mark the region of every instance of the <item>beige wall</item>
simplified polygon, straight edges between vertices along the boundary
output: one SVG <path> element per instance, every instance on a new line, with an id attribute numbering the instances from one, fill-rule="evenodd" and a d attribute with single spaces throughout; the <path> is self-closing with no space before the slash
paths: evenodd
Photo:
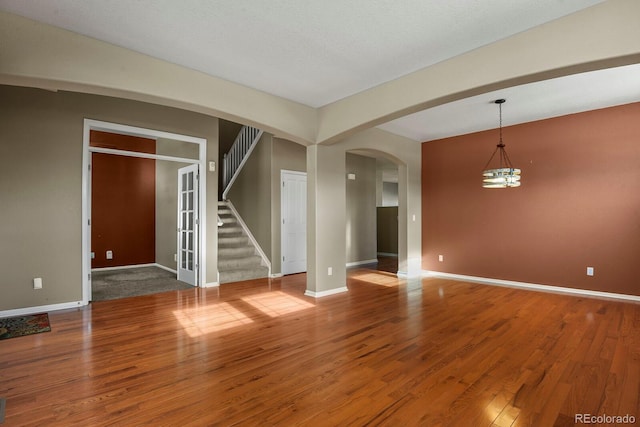
<path id="1" fill-rule="evenodd" d="M 271 260 L 271 157 L 272 135 L 264 133 L 256 145 L 236 179 L 227 195 L 267 257 Z"/>
<path id="2" fill-rule="evenodd" d="M 0 310 L 7 310 L 80 301 L 82 297 L 81 240 L 83 119 L 88 118 L 207 138 L 212 160 L 217 160 L 217 120 L 208 116 L 156 105 L 98 96 L 0 86 L 0 206 L 0 287 Z M 209 227 L 207 238 L 207 260 L 208 282 L 213 282 L 217 269 L 217 237 L 215 227 Z M 209 216 L 216 215 L 216 177 L 210 179 L 207 210 Z M 32 280 L 35 276 L 43 278 L 43 290 L 33 290 Z M 216 223 L 209 217 L 209 225 Z"/>
<path id="3" fill-rule="evenodd" d="M 346 174 L 355 174 L 355 180 L 350 180 L 344 175 L 346 190 L 346 263 L 354 263 L 375 260 L 377 256 L 376 221 L 376 159 L 346 152 Z"/>

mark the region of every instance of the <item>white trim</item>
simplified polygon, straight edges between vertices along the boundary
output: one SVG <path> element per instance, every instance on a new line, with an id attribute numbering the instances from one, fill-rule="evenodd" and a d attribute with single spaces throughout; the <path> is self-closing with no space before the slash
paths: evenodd
<path id="1" fill-rule="evenodd" d="M 76 302 L 71 302 L 39 306 L 8 310 L 0 311 L 0 318 L 33 314 L 52 311 L 68 309 L 72 309 L 80 307 L 84 305 L 83 301 L 74 301 Z"/>
<path id="2" fill-rule="evenodd" d="M 171 268 L 160 264 L 158 263 L 154 263 L 153 266 L 160 268 L 164 270 L 172 273 L 177 275 L 177 270 Z"/>
<path id="3" fill-rule="evenodd" d="M 141 137 L 158 139 L 159 138 L 170 139 L 198 144 L 206 140 L 203 138 L 190 136 L 182 134 L 178 134 L 157 130 L 137 127 L 133 126 L 101 121 L 92 119 L 85 119 L 84 121 L 85 125 L 90 127 L 90 129 L 95 130 Z"/>
<path id="4" fill-rule="evenodd" d="M 281 273 L 274 273 L 269 275 L 269 278 L 279 278 L 283 277 L 283 274 Z"/>
<path id="5" fill-rule="evenodd" d="M 206 217 L 206 185 L 207 181 L 203 176 L 206 170 L 206 153 L 207 139 L 203 138 L 126 125 L 95 120 L 85 118 L 83 126 L 82 188 L 82 276 L 81 280 L 82 286 L 82 298 L 81 305 L 88 305 L 91 294 L 91 287 L 89 276 L 91 269 L 91 262 L 90 253 L 91 243 L 89 230 L 91 186 L 89 169 L 90 161 L 90 131 L 95 130 L 156 139 L 161 138 L 198 144 L 199 150 L 199 161 L 187 159 L 189 163 L 199 164 L 199 169 L 201 174 L 199 182 L 199 232 L 198 241 L 200 245 L 198 261 L 198 274 L 196 278 L 196 285 L 204 287 L 206 278 Z M 174 158 L 178 161 L 185 160 L 181 158 Z"/>
<path id="6" fill-rule="evenodd" d="M 206 283 L 201 287 L 206 288 L 219 287 L 220 285 L 220 283 L 218 282 L 208 282 L 210 283 Z"/>
<path id="7" fill-rule="evenodd" d="M 193 164 L 198 164 L 199 160 L 190 159 L 186 158 L 163 155 L 153 154 L 141 152 L 136 152 L 125 150 L 113 149 L 97 147 L 93 147 L 89 146 L 89 151 L 93 153 L 109 154 L 116 155 L 139 158 L 156 160 L 160 160 L 184 163 Z"/>
<path id="8" fill-rule="evenodd" d="M 155 267 L 153 266 L 161 267 L 159 264 L 155 263 L 147 263 L 143 264 L 139 264 L 120 266 L 107 267 L 93 268 L 90 270 L 93 272 L 107 271 L 116 270 L 130 269 L 142 267 Z"/>
<path id="9" fill-rule="evenodd" d="M 397 271 L 396 276 L 399 278 L 405 279 L 409 278 L 409 276 L 407 272 L 403 271 Z"/>
<path id="10" fill-rule="evenodd" d="M 258 252 L 262 259 L 264 263 L 268 268 L 268 275 L 272 274 L 271 273 L 271 263 L 264 252 L 259 244 L 235 208 L 233 204 L 230 200 L 226 200 L 225 203 L 234 214 L 238 222 L 241 226 Z"/>
<path id="11" fill-rule="evenodd" d="M 305 291 L 304 295 L 307 296 L 315 298 L 319 298 L 328 296 L 340 293 L 347 292 L 349 288 L 345 287 L 339 287 L 341 288 L 336 288 L 324 291 L 317 292 L 309 290 Z"/>
<path id="12" fill-rule="evenodd" d="M 121 266 L 108 267 L 94 268 L 91 269 L 92 272 L 98 272 L 102 271 L 119 270 L 130 269 L 144 267 L 157 267 L 172 273 L 177 274 L 176 270 L 158 263 L 147 263 L 145 264 L 140 264 Z"/>
<path id="13" fill-rule="evenodd" d="M 518 288 L 545 292 L 566 294 L 609 299 L 622 300 L 636 302 L 640 302 L 640 296 L 625 294 L 597 291 L 576 288 L 572 288 L 515 281 L 498 279 L 487 278 L 439 272 L 435 271 L 423 270 L 422 272 L 424 277 L 434 277 L 451 279 L 484 284 L 498 286 Z"/>
<path id="14" fill-rule="evenodd" d="M 368 259 L 370 260 L 365 260 L 353 262 L 346 263 L 346 266 L 347 268 L 357 266 L 368 264 L 373 264 L 378 262 L 378 260 L 376 259 Z"/>

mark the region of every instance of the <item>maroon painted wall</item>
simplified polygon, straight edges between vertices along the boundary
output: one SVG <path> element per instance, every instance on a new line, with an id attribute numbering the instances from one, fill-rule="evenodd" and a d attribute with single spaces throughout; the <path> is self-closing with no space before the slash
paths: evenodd
<path id="1" fill-rule="evenodd" d="M 509 189 L 482 189 L 481 173 L 498 140 L 498 129 L 423 143 L 422 148 L 422 172 L 423 252 L 422 267 L 426 270 L 609 292 L 640 295 L 640 141 L 640 103 L 625 105 L 507 127 L 502 130 L 507 151 L 515 167 L 522 168 L 522 187 Z M 595 276 L 586 276 L 587 265 L 595 268 Z M 444 255 L 444 262 L 437 261 L 440 254 Z"/>
<path id="2" fill-rule="evenodd" d="M 120 266 L 151 263 L 155 262 L 155 202 L 156 180 L 155 160 L 98 153 L 93 153 L 92 161 L 91 251 L 96 254 L 92 262 L 92 268 Z M 155 140 L 109 133 L 92 131 L 90 136 L 91 146 L 149 153 L 155 153 Z M 106 260 L 106 250 L 113 250 L 113 260 Z"/>

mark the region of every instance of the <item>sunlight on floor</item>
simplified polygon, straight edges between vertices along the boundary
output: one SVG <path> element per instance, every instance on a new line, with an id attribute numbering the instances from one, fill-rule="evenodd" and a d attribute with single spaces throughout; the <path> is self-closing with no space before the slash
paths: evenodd
<path id="1" fill-rule="evenodd" d="M 288 314 L 313 307 L 313 304 L 280 291 L 276 291 L 274 292 L 264 293 L 242 298 L 242 300 L 268 316 L 273 317 Z"/>
<path id="2" fill-rule="evenodd" d="M 240 311 L 233 307 L 228 303 L 216 304 L 174 311 L 173 314 L 190 337 L 195 338 L 206 334 L 223 330 L 247 324 L 254 322 Z"/>
<path id="3" fill-rule="evenodd" d="M 368 272 L 359 274 L 355 274 L 351 276 L 351 278 L 373 284 L 389 287 L 394 287 L 400 285 L 398 278 L 395 274 L 386 272 L 379 271 L 377 272 Z"/>

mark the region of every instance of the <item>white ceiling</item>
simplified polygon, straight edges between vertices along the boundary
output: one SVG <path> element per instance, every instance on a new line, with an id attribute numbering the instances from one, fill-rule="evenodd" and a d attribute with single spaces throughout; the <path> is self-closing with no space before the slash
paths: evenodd
<path id="1" fill-rule="evenodd" d="M 504 126 L 506 126 L 634 102 L 640 102 L 640 64 L 580 74 L 513 87 L 445 104 L 407 116 L 379 126 L 379 128 L 422 142 L 496 128 L 499 124 L 499 110 L 493 101 L 502 98 L 507 101 L 502 108 Z"/>
<path id="2" fill-rule="evenodd" d="M 268 0 L 136 0 L 0 0 L 0 9 L 79 33 L 310 106 L 319 107 L 479 47 L 596 4 L 603 0 L 401 0 Z M 506 125 L 532 120 L 551 111 L 561 114 L 601 107 L 601 100 L 610 105 L 638 101 L 638 69 L 630 68 L 631 75 L 618 74 L 573 81 L 573 77 L 556 81 L 518 87 L 437 107 L 381 126 L 385 129 L 421 141 L 496 127 L 496 111 L 488 103 L 499 96 L 509 99 L 503 110 Z M 611 79 L 623 86 L 632 83 L 634 96 L 611 95 Z"/>

